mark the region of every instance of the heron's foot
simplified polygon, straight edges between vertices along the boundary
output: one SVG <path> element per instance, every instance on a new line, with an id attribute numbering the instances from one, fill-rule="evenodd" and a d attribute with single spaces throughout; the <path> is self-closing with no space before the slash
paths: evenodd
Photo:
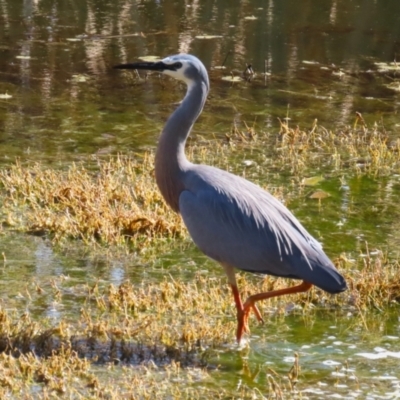
<path id="1" fill-rule="evenodd" d="M 258 308 L 252 300 L 248 299 L 244 305 L 242 310 L 238 310 L 237 317 L 238 322 L 237 333 L 237 341 L 239 344 L 244 333 L 250 333 L 250 328 L 249 330 L 248 322 L 250 311 L 253 311 L 257 319 L 261 323 L 265 323 Z"/>
<path id="2" fill-rule="evenodd" d="M 252 309 L 259 323 L 264 324 L 264 321 L 259 310 L 254 301 L 250 300 L 252 299 L 250 298 L 248 299 L 247 299 L 243 307 L 245 309 L 243 310 L 248 310 L 247 313 L 251 312 L 250 311 Z"/>

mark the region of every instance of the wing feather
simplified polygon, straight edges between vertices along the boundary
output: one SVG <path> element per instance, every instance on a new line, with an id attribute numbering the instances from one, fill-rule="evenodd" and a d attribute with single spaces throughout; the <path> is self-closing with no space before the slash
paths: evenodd
<path id="1" fill-rule="evenodd" d="M 306 280 L 330 292 L 345 290 L 344 280 L 322 250 L 321 246 L 302 226 L 286 207 L 266 191 L 248 181 L 220 170 L 200 165 L 205 169 L 195 172 L 185 184 L 186 189 L 179 196 L 179 207 L 182 217 L 195 243 L 205 254 L 219 262 L 227 263 L 241 270 Z"/>

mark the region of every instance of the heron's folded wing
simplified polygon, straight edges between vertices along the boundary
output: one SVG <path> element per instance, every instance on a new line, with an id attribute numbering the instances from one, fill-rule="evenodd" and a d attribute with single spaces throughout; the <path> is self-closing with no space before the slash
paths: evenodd
<path id="1" fill-rule="evenodd" d="M 262 216 L 247 208 L 245 204 L 241 204 L 220 192 L 212 190 L 202 190 L 195 193 L 184 191 L 180 194 L 179 204 L 181 215 L 194 241 L 201 250 L 210 257 L 218 261 L 228 263 L 242 270 L 264 273 L 280 276 L 298 277 L 292 266 L 291 258 L 299 253 L 297 247 L 293 245 L 299 240 L 297 232 L 293 238 L 287 237 L 288 223 L 282 220 L 283 226 L 279 226 L 280 219 L 278 215 L 268 221 Z"/>
<path id="2" fill-rule="evenodd" d="M 310 236 L 305 236 L 288 221 L 286 213 L 281 217 L 278 208 L 274 208 L 274 203 L 267 204 L 272 208 L 266 211 L 267 215 L 258 209 L 246 207 L 245 195 L 242 203 L 217 190 L 208 189 L 194 193 L 187 190 L 182 192 L 179 199 L 179 206 L 182 217 L 195 243 L 205 254 L 219 262 L 223 262 L 245 271 L 302 279 L 314 284 L 329 292 L 340 292 L 346 288 L 345 281 L 319 246 L 315 245 L 316 240 L 309 240 Z"/>

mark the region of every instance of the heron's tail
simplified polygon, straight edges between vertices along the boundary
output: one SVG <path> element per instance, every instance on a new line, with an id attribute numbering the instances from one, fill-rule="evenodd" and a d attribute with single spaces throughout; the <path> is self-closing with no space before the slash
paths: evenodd
<path id="1" fill-rule="evenodd" d="M 347 289 L 347 284 L 342 274 L 337 270 L 333 264 L 325 254 L 323 254 L 323 257 L 318 257 L 318 259 L 310 263 L 311 268 L 303 268 L 301 272 L 301 278 L 310 283 L 329 293 L 334 294 L 341 293 Z"/>

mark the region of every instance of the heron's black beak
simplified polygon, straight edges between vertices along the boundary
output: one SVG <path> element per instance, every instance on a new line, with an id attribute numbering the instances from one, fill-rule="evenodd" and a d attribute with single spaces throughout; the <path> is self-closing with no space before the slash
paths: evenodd
<path id="1" fill-rule="evenodd" d="M 123 64 L 117 65 L 112 68 L 117 69 L 138 69 L 158 71 L 162 72 L 166 70 L 176 71 L 178 69 L 182 67 L 182 63 L 178 62 L 176 62 L 172 64 L 167 64 L 161 61 L 157 62 L 143 62 Z"/>

